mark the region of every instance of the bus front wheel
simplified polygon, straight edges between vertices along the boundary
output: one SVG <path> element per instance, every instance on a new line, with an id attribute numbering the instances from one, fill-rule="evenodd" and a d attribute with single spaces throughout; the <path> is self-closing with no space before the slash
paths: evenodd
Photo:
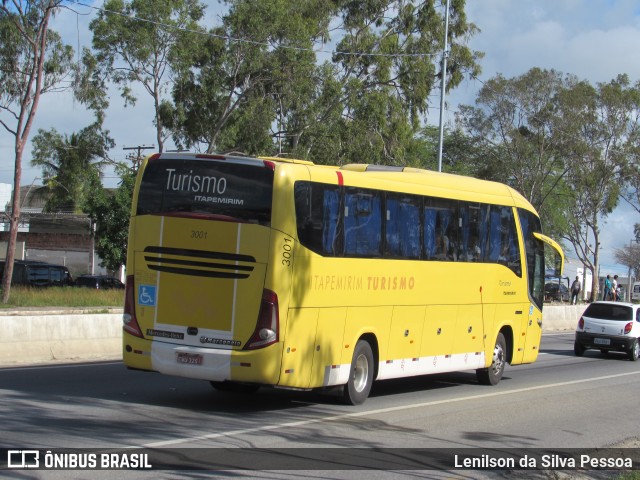
<path id="1" fill-rule="evenodd" d="M 496 385 L 502 377 L 505 368 L 506 360 L 506 342 L 502 333 L 499 333 L 496 342 L 493 353 L 491 366 L 487 368 L 477 369 L 476 372 L 477 378 L 480 383 L 484 385 Z"/>
<path id="2" fill-rule="evenodd" d="M 372 350 L 370 344 L 364 340 L 359 340 L 355 346 L 350 372 L 349 379 L 346 385 L 344 385 L 343 396 L 345 403 L 353 405 L 363 404 L 370 392 L 373 380 L 374 368 L 374 359 Z"/>

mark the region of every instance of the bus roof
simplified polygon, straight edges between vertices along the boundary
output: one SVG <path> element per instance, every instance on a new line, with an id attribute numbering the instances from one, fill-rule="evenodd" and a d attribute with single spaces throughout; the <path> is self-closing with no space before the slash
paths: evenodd
<path id="1" fill-rule="evenodd" d="M 411 167 L 364 164 L 348 164 L 339 167 L 312 163 L 313 161 L 288 158 L 263 156 L 255 157 L 234 152 L 232 155 L 218 154 L 168 153 L 149 155 L 153 157 L 191 158 L 245 161 L 249 160 L 272 162 L 286 167 L 288 165 L 295 169 L 302 167 L 308 169 L 312 180 L 323 181 L 330 178 L 337 183 L 342 182 L 347 186 L 359 186 L 365 188 L 376 188 L 416 194 L 431 195 L 441 197 L 505 205 L 512 205 L 535 212 L 534 208 L 526 198 L 514 189 L 501 183 L 465 176 Z M 340 172 L 335 178 L 331 172 Z"/>
<path id="2" fill-rule="evenodd" d="M 287 164 L 296 164 L 303 165 L 308 168 L 312 180 L 323 182 L 330 181 L 337 183 L 342 182 L 346 186 L 357 186 L 365 188 L 376 188 L 409 193 L 504 205 L 511 205 L 535 212 L 534 208 L 526 198 L 513 188 L 501 183 L 454 174 L 445 173 L 411 167 L 403 167 L 366 164 L 348 164 L 341 167 L 315 164 L 307 161 L 284 160 L 272 157 L 258 157 L 262 159 Z M 332 171 L 339 173 L 334 178 Z"/>
<path id="3" fill-rule="evenodd" d="M 339 168 L 343 170 L 364 173 L 369 176 L 389 181 L 413 184 L 419 189 L 428 188 L 429 194 L 449 198 L 468 199 L 472 196 L 474 200 L 490 203 L 513 205 L 535 211 L 529 201 L 516 190 L 502 183 L 474 178 L 472 177 L 411 167 L 402 167 L 365 164 L 348 164 Z"/>

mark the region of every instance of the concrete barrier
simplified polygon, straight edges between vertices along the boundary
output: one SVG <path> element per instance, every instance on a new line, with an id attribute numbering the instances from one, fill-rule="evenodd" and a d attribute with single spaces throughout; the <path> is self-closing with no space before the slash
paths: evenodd
<path id="1" fill-rule="evenodd" d="M 543 309 L 543 333 L 566 330 L 575 330 L 575 329 L 580 317 L 586 308 L 588 304 L 580 304 L 576 305 L 545 305 Z"/>
<path id="2" fill-rule="evenodd" d="M 122 359 L 122 313 L 116 309 L 106 313 L 83 309 L 84 310 L 44 311 L 25 310 L 6 312 L 0 312 L 0 366 L 60 362 Z"/>
<path id="3" fill-rule="evenodd" d="M 0 311 L 0 366 L 62 362 L 121 359 L 122 355 L 122 311 L 116 308 L 106 313 L 99 313 L 94 309 L 37 311 L 32 309 L 16 311 Z M 586 306 L 545 305 L 543 317 L 543 332 L 574 330 L 578 320 Z"/>

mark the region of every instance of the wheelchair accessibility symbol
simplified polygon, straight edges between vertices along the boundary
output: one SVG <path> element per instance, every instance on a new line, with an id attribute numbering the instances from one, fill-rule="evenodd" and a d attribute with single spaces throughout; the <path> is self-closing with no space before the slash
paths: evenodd
<path id="1" fill-rule="evenodd" d="M 156 306 L 156 286 L 146 285 L 139 285 L 138 290 L 138 304 L 142 306 Z"/>

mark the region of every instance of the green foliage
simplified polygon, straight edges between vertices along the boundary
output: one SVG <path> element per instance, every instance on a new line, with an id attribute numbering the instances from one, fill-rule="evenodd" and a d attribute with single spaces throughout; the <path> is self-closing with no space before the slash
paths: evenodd
<path id="1" fill-rule="evenodd" d="M 161 152 L 167 134 L 160 112 L 168 88 L 166 78 L 170 74 L 172 62 L 180 62 L 183 57 L 190 55 L 189 50 L 198 37 L 194 32 L 201 29 L 197 23 L 204 15 L 204 6 L 196 0 L 108 0 L 90 25 L 93 35 L 93 47 L 96 53 L 95 59 L 85 53 L 84 63 L 87 70 L 84 84 L 104 88 L 103 78 L 109 78 L 119 86 L 126 105 L 134 105 L 137 99 L 131 86 L 139 83 L 152 98 L 155 106 L 153 122 L 156 127 L 158 148 Z M 104 109 L 106 97 L 95 94 L 95 89 L 85 88 L 84 93 L 94 104 Z"/>
<path id="2" fill-rule="evenodd" d="M 477 173 L 476 169 L 487 156 L 485 146 L 475 138 L 465 134 L 464 130 L 458 129 L 451 131 L 445 128 L 443 136 L 443 152 L 442 159 L 444 172 L 472 176 Z M 438 164 L 439 128 L 434 126 L 427 126 L 421 130 L 416 140 L 416 144 L 410 156 L 419 160 L 409 166 L 437 171 Z M 491 174 L 484 178 L 492 179 Z"/>
<path id="3" fill-rule="evenodd" d="M 356 162 L 406 165 L 416 161 L 409 156 L 417 149 L 415 136 L 426 115 L 430 93 L 438 80 L 444 21 L 433 1 L 407 2 L 392 0 L 290 2 L 286 0 L 232 0 L 220 26 L 210 30 L 211 37 L 200 40 L 174 69 L 179 75 L 173 90 L 174 110 L 163 110 L 163 122 L 174 129 L 174 139 L 181 147 L 192 148 L 203 144 L 208 152 L 234 150 L 255 154 L 284 155 L 311 159 L 318 163 L 338 164 Z M 479 74 L 478 60 L 482 54 L 469 51 L 464 42 L 478 30 L 466 22 L 463 0 L 453 1 L 449 41 L 452 45 L 447 88 L 455 87 L 462 79 L 462 71 Z M 335 53 L 330 60 L 325 52 L 317 54 L 330 39 L 329 33 L 337 35 Z"/>
<path id="4" fill-rule="evenodd" d="M 560 92 L 570 84 L 572 77 L 565 77 L 559 72 L 534 68 L 525 74 L 509 80 L 499 75 L 489 80 L 479 92 L 475 107 L 461 105 L 460 118 L 463 126 L 476 142 L 484 147 L 485 157 L 479 158 L 475 169 L 476 175 L 509 184 L 519 191 L 540 211 L 548 202 L 556 203 L 554 197 L 558 183 L 565 175 L 565 163 L 560 144 L 555 134 L 557 127 L 556 99 Z"/>
<path id="5" fill-rule="evenodd" d="M 39 130 L 32 140 L 33 148 L 31 165 L 42 167 L 42 178 L 47 201 L 44 210 L 48 212 L 62 211 L 74 213 L 80 213 L 91 196 L 95 193 L 96 189 L 101 189 L 100 179 L 107 156 L 108 150 L 114 146 L 113 140 L 96 125 L 92 125 L 76 133 L 69 135 L 62 135 L 54 129 L 47 131 Z"/>
<path id="6" fill-rule="evenodd" d="M 487 157 L 478 157 L 476 171 L 479 176 L 491 177 L 514 186 L 538 209 L 549 232 L 565 239 L 571 244 L 580 260 L 594 273 L 599 269 L 600 223 L 617 205 L 621 194 L 634 176 L 640 136 L 640 123 L 637 114 L 640 108 L 640 87 L 631 84 L 626 75 L 621 75 L 609 82 L 592 85 L 573 76 L 535 68 L 520 77 L 506 79 L 499 75 L 485 84 L 478 97 L 476 107 L 462 106 L 460 117 L 465 128 L 477 141 L 486 144 Z M 592 295 L 598 293 L 597 275 L 593 275 Z"/>
<path id="7" fill-rule="evenodd" d="M 21 186 L 22 158 L 31 130 L 41 95 L 51 91 L 61 91 L 67 88 L 64 82 L 75 70 L 73 62 L 73 49 L 61 42 L 60 36 L 48 28 L 50 19 L 61 5 L 61 0 L 16 0 L 0 2 L 0 124 L 14 139 L 15 158 L 14 185 Z M 2 280 L 2 300 L 5 304 L 9 298 L 20 214 L 20 188 L 15 188 L 12 196 L 13 214 L 10 219 L 10 232 L 7 244 L 6 263 Z"/>
<path id="8" fill-rule="evenodd" d="M 24 95 L 28 92 L 33 96 L 39 87 L 38 95 L 60 88 L 60 84 L 74 71 L 73 56 L 73 47 L 63 44 L 58 32 L 46 29 L 46 45 L 44 51 L 39 50 L 42 31 L 48 23 L 49 17 L 53 15 L 61 2 L 48 0 L 30 1 L 22 0 L 15 2 L 20 10 L 12 6 L 0 6 L 0 78 L 0 106 L 0 113 L 14 111 L 11 106 L 26 108 L 24 101 L 32 102 L 34 97 Z M 41 83 L 38 87 L 35 83 L 34 69 L 41 58 L 43 63 Z M 0 120 L 5 127 L 9 126 L 0 115 Z M 19 133 L 15 129 L 7 129 Z"/>
<path id="9" fill-rule="evenodd" d="M 129 217 L 130 219 L 132 194 L 135 181 L 135 172 L 124 168 L 119 170 L 121 178 L 120 186 L 113 192 L 102 189 L 96 191 L 87 204 L 85 211 L 91 218 L 95 226 L 95 249 L 102 260 L 102 266 L 111 271 L 117 271 L 121 265 L 126 264 L 126 250 L 128 237 Z"/>

